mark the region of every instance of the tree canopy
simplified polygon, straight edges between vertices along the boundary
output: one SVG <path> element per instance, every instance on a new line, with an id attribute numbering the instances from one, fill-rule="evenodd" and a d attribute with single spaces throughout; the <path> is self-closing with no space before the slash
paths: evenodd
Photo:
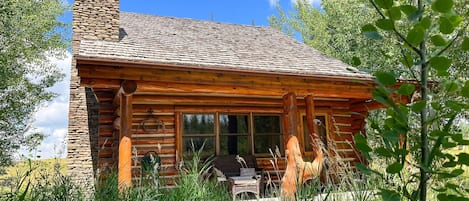
<path id="1" fill-rule="evenodd" d="M 40 134 L 27 134 L 31 127 L 33 114 L 42 103 L 51 99 L 56 95 L 46 90 L 61 79 L 63 75 L 56 66 L 49 62 L 48 58 L 55 56 L 61 56 L 68 46 L 68 41 L 62 33 L 67 30 L 68 25 L 57 20 L 64 13 L 66 6 L 61 0 L 44 0 L 40 1 L 20 0 L 1 0 L 0 5 L 0 118 L 0 167 L 8 165 L 12 162 L 12 154 L 23 145 L 27 146 L 37 144 L 37 140 L 42 138 Z"/>

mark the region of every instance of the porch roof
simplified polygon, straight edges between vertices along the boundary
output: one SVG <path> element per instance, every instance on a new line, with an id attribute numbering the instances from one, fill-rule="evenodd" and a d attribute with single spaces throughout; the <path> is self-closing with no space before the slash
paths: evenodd
<path id="1" fill-rule="evenodd" d="M 371 78 L 370 74 L 358 70 L 336 59 L 330 57 L 270 27 L 264 27 L 230 24 L 179 18 L 165 17 L 123 12 L 120 15 L 120 40 L 116 42 L 84 39 L 80 43 L 79 50 L 75 56 L 83 58 L 108 59 L 119 61 L 141 62 L 157 64 L 167 64 L 221 70 L 250 71 L 264 73 L 294 74 L 308 76 L 327 76 L 361 78 Z"/>

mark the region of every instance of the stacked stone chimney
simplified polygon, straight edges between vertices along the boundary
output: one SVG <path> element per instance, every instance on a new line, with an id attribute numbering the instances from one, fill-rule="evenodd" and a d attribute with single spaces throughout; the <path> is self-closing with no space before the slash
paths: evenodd
<path id="1" fill-rule="evenodd" d="M 68 137 L 67 171 L 73 182 L 82 186 L 86 191 L 92 191 L 96 173 L 98 153 L 98 112 L 99 106 L 91 89 L 80 86 L 80 79 L 78 75 L 76 57 L 79 49 L 80 39 L 94 40 L 119 41 L 119 0 L 75 0 L 73 11 L 73 23 L 72 52 L 73 56 L 71 68 L 70 95 Z"/>

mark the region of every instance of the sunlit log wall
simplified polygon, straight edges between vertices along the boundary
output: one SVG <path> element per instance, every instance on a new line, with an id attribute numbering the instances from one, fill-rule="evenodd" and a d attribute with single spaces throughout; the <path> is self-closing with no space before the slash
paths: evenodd
<path id="1" fill-rule="evenodd" d="M 177 117 L 184 113 L 218 112 L 241 113 L 251 112 L 258 113 L 282 114 L 282 98 L 247 98 L 239 97 L 187 96 L 159 94 L 136 94 L 134 97 L 132 126 L 133 130 L 132 143 L 137 151 L 132 163 L 132 173 L 134 181 L 140 177 L 140 162 L 145 153 L 152 151 L 157 152 L 162 159 L 161 177 L 169 183 L 173 183 L 173 179 L 177 176 L 176 164 L 179 159 L 177 150 L 179 145 Z M 328 131 L 328 151 L 329 159 L 338 159 L 339 161 L 330 162 L 331 166 L 344 165 L 354 167 L 354 163 L 362 161 L 358 153 L 353 147 L 353 135 L 363 130 L 365 115 L 351 114 L 351 106 L 355 103 L 349 99 L 316 98 L 315 102 L 317 114 L 326 116 Z M 118 131 L 113 127 L 119 112 L 113 102 L 115 90 L 109 89 L 95 89 L 94 91 L 99 100 L 99 160 L 98 167 L 103 172 L 111 170 L 117 170 L 118 146 Z M 268 171 L 273 180 L 277 180 L 277 173 L 270 161 L 272 157 L 257 157 L 258 165 Z M 297 101 L 300 114 L 305 115 L 305 105 L 303 100 L 300 96 Z M 285 163 L 284 159 L 278 159 L 279 174 L 282 174 L 285 168 Z M 164 128 L 158 122 L 149 120 L 149 110 L 155 118 L 164 122 Z M 335 167 L 329 167 L 331 175 L 335 174 Z M 148 119 L 144 127 L 141 121 Z M 305 158 L 311 159 L 310 155 Z"/>

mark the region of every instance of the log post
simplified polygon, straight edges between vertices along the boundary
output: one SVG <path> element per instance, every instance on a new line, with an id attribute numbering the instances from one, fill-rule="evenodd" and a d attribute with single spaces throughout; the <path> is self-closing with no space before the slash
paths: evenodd
<path id="1" fill-rule="evenodd" d="M 116 95 L 120 97 L 120 137 L 119 148 L 118 171 L 118 181 L 120 189 L 126 188 L 131 186 L 131 181 L 132 173 L 131 175 L 132 161 L 132 144 L 131 140 L 132 122 L 132 113 L 133 115 L 132 106 L 132 96 L 136 89 L 136 81 L 126 81 L 128 80 L 122 82 L 121 87 Z"/>
<path id="2" fill-rule="evenodd" d="M 285 146 L 291 136 L 295 136 L 298 138 L 301 131 L 301 128 L 299 122 L 299 116 L 296 98 L 296 96 L 294 92 L 290 92 L 283 96 L 283 128 L 284 142 Z"/>
<path id="3" fill-rule="evenodd" d="M 314 143 L 316 142 L 320 139 L 317 126 L 314 122 L 315 116 L 315 106 L 314 102 L 313 95 L 308 95 L 303 99 L 305 100 L 306 110 L 306 121 L 309 132 L 310 130 L 309 137 L 311 138 L 313 153 L 313 158 L 315 158 L 317 154 L 316 154 L 315 150 L 317 150 L 321 149 L 321 145 L 320 147 L 318 143 Z"/>

